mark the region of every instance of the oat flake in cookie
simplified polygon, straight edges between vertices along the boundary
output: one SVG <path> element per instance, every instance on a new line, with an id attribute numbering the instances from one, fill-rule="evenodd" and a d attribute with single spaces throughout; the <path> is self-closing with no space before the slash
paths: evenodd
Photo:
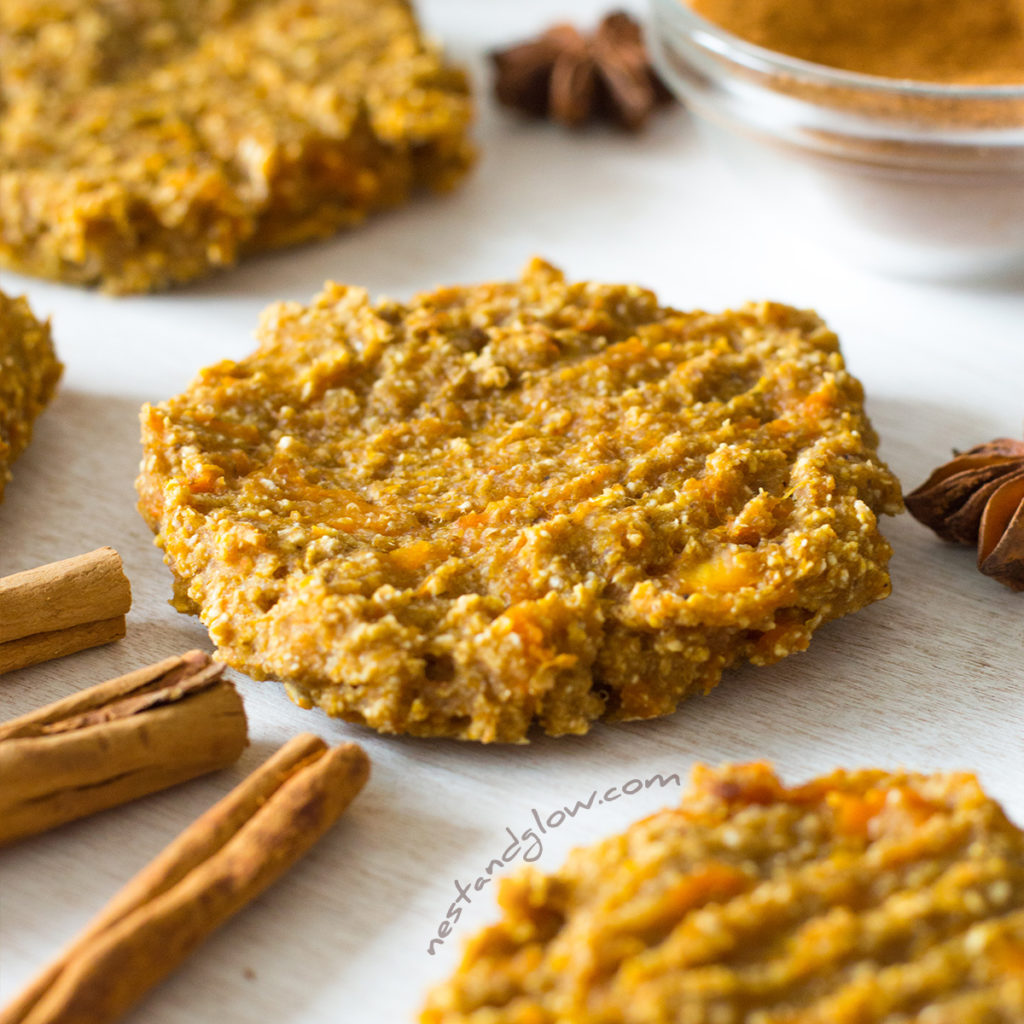
<path id="1" fill-rule="evenodd" d="M 1017 1024 L 1024 1019 L 1024 836 L 970 776 L 845 770 L 787 789 L 764 764 L 696 770 L 691 790 L 678 809 L 665 810 L 590 848 L 575 850 L 552 876 L 528 868 L 504 881 L 498 895 L 503 919 L 471 940 L 455 976 L 431 994 L 421 1024 L 849 1024 Z"/>
<path id="2" fill-rule="evenodd" d="M 281 303 L 264 314 L 254 355 L 204 370 L 185 393 L 143 412 L 142 513 L 157 532 L 176 580 L 177 606 L 201 615 L 224 661 L 255 676 L 281 678 L 295 701 L 385 732 L 520 742 L 534 723 L 552 735 L 584 732 L 598 718 L 637 719 L 669 714 L 683 697 L 712 688 L 728 665 L 746 659 L 762 665 L 805 648 L 815 627 L 887 595 L 890 548 L 877 530 L 876 515 L 901 509 L 898 483 L 877 457 L 858 382 L 846 373 L 836 338 L 813 313 L 765 303 L 718 315 L 675 311 L 638 286 L 567 283 L 559 271 L 536 260 L 519 281 L 437 289 L 409 301 L 371 303 L 365 290 L 331 283 L 309 306 Z"/>
<path id="3" fill-rule="evenodd" d="M 10 466 L 27 446 L 31 438 L 33 423 L 52 398 L 63 369 L 55 354 L 48 322 L 37 321 L 24 297 L 12 298 L 0 291 L 0 501 L 11 475 Z"/>
<path id="4" fill-rule="evenodd" d="M 424 40 L 407 0 L 24 0 L 0 2 L 0 264 L 31 274 L 100 287 L 112 292 L 138 292 L 170 287 L 233 264 L 246 255 L 324 237 L 360 221 L 370 212 L 403 203 L 418 188 L 446 189 L 462 178 L 473 157 L 466 133 L 472 110 L 465 77 Z"/>

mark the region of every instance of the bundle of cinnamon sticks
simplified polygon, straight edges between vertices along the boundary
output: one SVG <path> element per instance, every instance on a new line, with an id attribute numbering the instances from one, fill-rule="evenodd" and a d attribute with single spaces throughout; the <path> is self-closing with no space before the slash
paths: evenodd
<path id="1" fill-rule="evenodd" d="M 328 830 L 363 786 L 369 774 L 369 761 L 361 748 L 348 742 L 330 750 L 319 738 L 306 734 L 295 738 L 178 837 L 165 851 L 138 874 L 57 960 L 44 970 L 0 1015 L 0 1024 L 104 1024 L 117 1018 L 194 951 L 207 936 L 271 884 Z"/>
<path id="2" fill-rule="evenodd" d="M 279 877 L 337 820 L 368 778 L 369 762 L 363 750 L 351 742 L 331 749 L 314 735 L 296 737 L 191 826 L 112 900 L 75 942 L 0 1013 L 0 1024 L 105 1024 L 114 1020 L 197 948 L 208 935 Z M 0 846 L 229 765 L 240 756 L 247 743 L 247 723 L 241 699 L 220 665 L 200 651 L 190 651 L 97 685 L 0 726 Z M 116 551 L 106 548 L 0 580 L 0 674 L 123 637 L 132 594 Z"/>

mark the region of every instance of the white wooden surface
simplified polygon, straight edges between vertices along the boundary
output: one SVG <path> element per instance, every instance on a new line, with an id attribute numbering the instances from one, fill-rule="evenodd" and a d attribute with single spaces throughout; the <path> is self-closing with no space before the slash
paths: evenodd
<path id="1" fill-rule="evenodd" d="M 985 785 L 1024 824 L 1024 599 L 974 572 L 971 553 L 945 547 L 907 516 L 884 525 L 895 549 L 892 598 L 820 631 L 809 651 L 768 669 L 735 671 L 708 698 L 692 700 L 670 719 L 595 728 L 590 735 L 506 748 L 387 738 L 293 707 L 278 686 L 237 677 L 250 716 L 252 745 L 236 768 L 0 851 L 0 1001 L 5 1001 L 153 854 L 286 738 L 301 730 L 363 743 L 373 759 L 373 779 L 342 822 L 296 870 L 225 928 L 129 1019 L 150 1024 L 411 1021 L 427 986 L 455 966 L 459 942 L 494 915 L 493 884 L 476 893 L 445 944 L 426 950 L 456 893 L 454 880 L 469 884 L 533 819 L 633 779 L 687 772 L 695 761 L 770 758 L 791 781 L 840 765 L 905 765 L 920 769 L 976 769 Z M 752 208 L 680 112 L 663 116 L 639 139 L 598 131 L 578 136 L 516 120 L 483 101 L 479 128 L 482 162 L 462 191 L 387 215 L 336 241 L 252 262 L 237 272 L 171 295 L 119 300 L 5 274 L 3 288 L 28 294 L 38 313 L 50 315 L 67 374 L 0 508 L 0 575 L 111 543 L 122 553 L 136 596 L 126 641 L 0 679 L 0 715 L 8 717 L 149 661 L 205 643 L 202 625 L 169 609 L 169 577 L 134 506 L 138 406 L 177 393 L 203 364 L 248 352 L 259 309 L 276 298 L 306 299 L 331 277 L 399 297 L 441 283 L 508 277 L 536 252 L 561 264 L 573 277 L 644 282 L 674 305 L 715 309 L 761 296 L 816 307 L 840 333 L 850 367 L 864 381 L 885 456 L 909 489 L 953 448 L 1020 432 L 1024 413 L 1024 279 L 957 288 L 886 280 L 849 269 Z M 590 0 L 554 5 L 538 0 L 499 5 L 471 0 L 426 0 L 426 21 L 457 57 L 471 62 L 484 96 L 484 49 L 548 24 L 561 12 L 591 22 L 603 6 Z M 541 867 L 554 869 L 568 848 L 607 834 L 678 797 L 671 783 L 584 810 L 528 847 Z"/>

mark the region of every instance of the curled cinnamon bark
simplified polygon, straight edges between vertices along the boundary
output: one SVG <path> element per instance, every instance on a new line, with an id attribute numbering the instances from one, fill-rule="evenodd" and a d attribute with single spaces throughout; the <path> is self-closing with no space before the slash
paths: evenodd
<path id="1" fill-rule="evenodd" d="M 304 734 L 294 739 L 179 836 L 167 849 L 137 875 L 64 953 L 0 1014 L 0 1024 L 104 1024 L 117 1018 L 191 954 L 207 936 L 271 884 L 328 830 L 363 786 L 369 774 L 369 761 L 360 747 L 349 743 L 330 749 L 315 736 Z"/>
<path id="2" fill-rule="evenodd" d="M 90 688 L 0 726 L 0 846 L 227 766 L 239 757 L 247 742 L 247 725 L 241 698 L 231 683 L 221 677 L 225 668 L 200 651 L 190 651 Z"/>

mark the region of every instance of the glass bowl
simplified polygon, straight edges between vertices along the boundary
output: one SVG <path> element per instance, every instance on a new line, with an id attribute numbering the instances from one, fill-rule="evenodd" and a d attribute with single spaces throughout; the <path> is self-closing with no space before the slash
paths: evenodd
<path id="1" fill-rule="evenodd" d="M 697 124 L 719 147 L 763 207 L 784 217 L 786 225 L 860 264 L 885 272 L 924 278 L 983 277 L 1024 265 L 1024 86 L 959 86 L 937 85 L 858 74 L 799 60 L 747 43 L 702 18 L 680 0 L 651 0 L 652 20 L 649 42 L 655 65 L 669 88 L 695 113 Z"/>

